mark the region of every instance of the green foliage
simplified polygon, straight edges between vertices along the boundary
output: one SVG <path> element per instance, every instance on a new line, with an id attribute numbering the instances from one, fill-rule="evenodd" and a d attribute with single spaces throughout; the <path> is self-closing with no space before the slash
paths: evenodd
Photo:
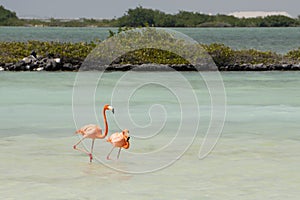
<path id="1" fill-rule="evenodd" d="M 300 48 L 297 49 L 289 51 L 286 55 L 287 58 L 295 61 L 300 61 Z"/>
<path id="2" fill-rule="evenodd" d="M 276 16 L 268 16 L 262 19 L 259 25 L 259 26 L 270 27 L 291 27 L 299 25 L 299 22 L 297 20 L 290 18 L 286 16 L 282 16 L 278 15 Z"/>
<path id="3" fill-rule="evenodd" d="M 114 63 L 119 64 L 147 64 L 151 63 L 162 64 L 188 64 L 188 61 L 187 61 L 183 58 L 171 52 L 158 49 L 150 48 L 146 48 L 144 49 L 140 49 L 135 51 L 129 52 L 114 61 Z"/>
<path id="4" fill-rule="evenodd" d="M 16 62 L 29 55 L 33 50 L 40 56 L 44 57 L 50 54 L 56 57 L 59 57 L 71 63 L 76 62 L 82 62 L 93 49 L 97 46 L 95 42 L 87 43 L 65 43 L 53 42 L 31 41 L 26 42 L 0 42 L 0 63 L 7 63 Z M 267 64 L 290 63 L 295 63 L 300 61 L 300 49 L 292 50 L 285 55 L 281 55 L 270 51 L 264 52 L 253 49 L 243 50 L 234 50 L 222 44 L 216 44 L 215 43 L 208 45 L 200 45 L 212 58 L 215 62 L 217 66 L 225 66 L 237 64 L 261 64 L 259 63 Z M 188 61 L 175 53 L 159 49 L 149 48 L 145 48 L 128 52 L 113 62 L 116 64 L 142 64 L 146 63 L 167 64 L 188 64 Z"/>
<path id="5" fill-rule="evenodd" d="M 65 43 L 53 42 L 31 41 L 26 42 L 0 42 L 0 63 L 5 63 L 16 62 L 29 55 L 32 51 L 36 51 L 37 54 L 44 57 L 48 54 L 51 54 L 69 61 L 75 60 L 76 61 L 83 61 L 86 57 L 96 45 L 95 43 Z"/>
<path id="6" fill-rule="evenodd" d="M 242 18 L 242 19 L 231 16 L 221 14 L 213 15 L 204 14 L 196 12 L 188 12 L 182 10 L 175 14 L 167 14 L 161 11 L 145 8 L 139 6 L 133 9 L 129 9 L 122 17 L 114 19 L 88 19 L 84 18 L 71 20 L 61 20 L 52 18 L 48 20 L 26 19 L 18 19 L 15 12 L 8 11 L 2 6 L 0 6 L 0 25 L 9 26 L 25 25 L 36 26 L 51 26 L 74 27 L 85 27 L 89 26 L 96 27 L 145 27 L 149 26 L 160 27 L 289 27 L 300 26 L 300 18 L 293 19 L 286 16 L 273 16 L 250 18 Z"/>
<path id="7" fill-rule="evenodd" d="M 140 6 L 134 9 L 129 9 L 125 15 L 121 17 L 116 20 L 116 26 L 139 27 L 151 26 L 160 27 L 292 27 L 300 25 L 300 19 L 295 19 L 280 15 L 276 16 L 272 16 L 251 18 L 242 18 L 242 19 L 231 16 L 219 14 L 215 15 L 209 15 L 196 12 L 179 11 L 179 13 L 172 15 L 164 13 L 158 10 L 147 9 Z"/>
<path id="8" fill-rule="evenodd" d="M 211 55 L 213 59 L 217 66 L 221 66 L 230 65 L 235 63 L 235 52 L 230 48 L 222 44 L 212 43 L 214 44 L 207 45 L 203 45 L 203 48 L 207 51 L 209 55 Z"/>
<path id="9" fill-rule="evenodd" d="M 129 30 L 133 29 L 132 28 L 126 27 L 119 27 L 117 31 L 118 32 L 113 32 L 113 31 L 109 29 L 108 32 L 109 30 L 109 34 L 108 38 L 112 37 L 122 32 Z"/>
<path id="10" fill-rule="evenodd" d="M 256 50 L 254 49 L 247 49 L 249 50 L 245 50 L 235 51 L 236 64 L 237 63 L 241 64 L 244 63 L 258 64 L 260 63 L 267 64 L 271 63 L 273 64 L 278 63 L 282 60 L 282 56 L 270 51 L 265 52 Z"/>
<path id="11" fill-rule="evenodd" d="M 22 24 L 19 20 L 15 12 L 12 12 L 6 9 L 2 6 L 0 6 L 0 25 L 4 26 L 7 25 L 18 25 Z"/>

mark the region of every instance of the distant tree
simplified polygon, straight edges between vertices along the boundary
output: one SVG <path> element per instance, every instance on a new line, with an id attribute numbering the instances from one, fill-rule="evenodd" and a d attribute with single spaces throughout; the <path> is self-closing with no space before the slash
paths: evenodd
<path id="1" fill-rule="evenodd" d="M 267 26 L 272 27 L 283 27 L 296 26 L 296 20 L 286 16 L 281 15 L 277 15 L 275 16 L 268 16 L 263 19 L 264 22 Z"/>
<path id="2" fill-rule="evenodd" d="M 16 13 L 6 9 L 1 5 L 0 8 L 0 25 L 17 25 L 20 21 L 17 16 Z"/>
<path id="3" fill-rule="evenodd" d="M 156 25 L 154 23 L 155 11 L 151 9 L 147 9 L 142 7 L 143 6 L 140 6 L 134 9 L 129 9 L 125 15 L 123 17 L 119 18 L 119 26 L 141 27 L 148 26 L 146 25 L 152 26 Z"/>
<path id="4" fill-rule="evenodd" d="M 141 5 L 133 9 L 129 9 L 122 17 L 111 19 L 105 19 L 101 20 L 95 19 L 87 19 L 83 18 L 79 20 L 76 19 L 72 20 L 62 20 L 51 18 L 49 21 L 32 19 L 18 19 L 16 13 L 8 10 L 1 6 L 0 7 L 0 25 L 4 26 L 27 25 L 59 26 L 77 27 L 92 26 L 128 27 L 143 27 L 147 26 L 164 27 L 287 27 L 300 26 L 300 15 L 295 19 L 285 16 L 278 15 L 276 16 L 259 17 L 251 18 L 242 18 L 242 19 L 222 14 L 213 15 L 209 15 L 196 12 L 190 12 L 181 10 L 175 14 L 167 14 L 162 11 L 144 8 Z"/>

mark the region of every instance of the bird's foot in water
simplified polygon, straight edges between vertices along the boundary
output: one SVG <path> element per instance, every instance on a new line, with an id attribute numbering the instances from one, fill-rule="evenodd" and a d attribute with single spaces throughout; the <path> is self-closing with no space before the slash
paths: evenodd
<path id="1" fill-rule="evenodd" d="M 89 156 L 90 158 L 90 162 L 92 162 L 93 158 L 92 154 L 90 152 Z"/>

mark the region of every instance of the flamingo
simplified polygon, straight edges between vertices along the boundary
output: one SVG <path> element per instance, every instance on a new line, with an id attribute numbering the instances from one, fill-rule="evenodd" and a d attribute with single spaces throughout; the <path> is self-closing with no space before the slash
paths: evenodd
<path id="1" fill-rule="evenodd" d="M 107 140 L 107 142 L 110 142 L 113 146 L 111 150 L 107 156 L 107 160 L 109 160 L 111 158 L 109 157 L 115 147 L 119 147 L 118 156 L 117 154 L 117 159 L 119 159 L 119 155 L 120 155 L 121 148 L 128 149 L 130 145 L 129 141 L 130 137 L 129 134 L 129 130 L 125 129 L 120 133 L 118 133 L 118 132 L 111 135 Z"/>
<path id="2" fill-rule="evenodd" d="M 90 162 L 92 162 L 93 158 L 92 153 L 93 155 L 93 151 L 94 143 L 95 139 L 103 139 L 107 136 L 108 130 L 108 125 L 106 117 L 106 110 L 111 110 L 113 114 L 114 112 L 114 108 L 111 106 L 107 104 L 105 105 L 104 105 L 102 114 L 103 114 L 104 123 L 105 127 L 104 133 L 102 135 L 102 130 L 98 125 L 90 124 L 84 126 L 79 129 L 74 133 L 79 134 L 80 134 L 84 137 L 78 141 L 73 147 L 73 149 L 81 151 L 87 154 L 90 158 Z M 92 140 L 91 152 L 86 151 L 85 149 L 78 148 L 77 145 L 81 143 L 85 138 L 91 138 Z"/>

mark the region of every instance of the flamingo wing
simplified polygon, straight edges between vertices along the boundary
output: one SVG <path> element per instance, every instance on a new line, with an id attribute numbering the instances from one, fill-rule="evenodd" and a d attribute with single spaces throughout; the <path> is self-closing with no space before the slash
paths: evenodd
<path id="1" fill-rule="evenodd" d="M 78 130 L 75 132 L 83 135 L 83 136 L 96 134 L 100 132 L 101 130 L 102 129 L 98 126 L 93 124 L 88 124 L 90 125 L 86 125 L 82 127 Z"/>

